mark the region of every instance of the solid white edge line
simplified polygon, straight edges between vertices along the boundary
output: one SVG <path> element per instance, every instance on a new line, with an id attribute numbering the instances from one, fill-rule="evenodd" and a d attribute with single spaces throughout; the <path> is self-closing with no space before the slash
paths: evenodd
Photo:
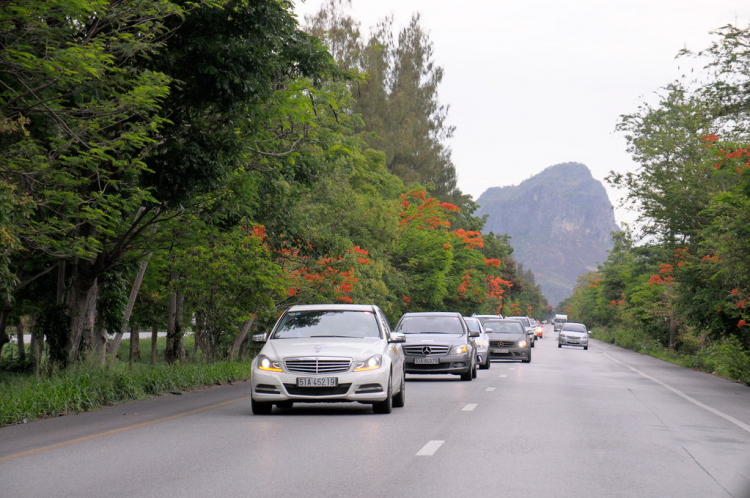
<path id="1" fill-rule="evenodd" d="M 472 411 L 479 405 L 477 404 L 468 404 L 464 406 L 461 411 Z"/>
<path id="2" fill-rule="evenodd" d="M 431 440 L 421 449 L 416 453 L 416 456 L 433 456 L 436 452 L 442 445 L 446 441 L 442 440 Z"/>
<path id="3" fill-rule="evenodd" d="M 607 357 L 613 361 L 626 367 L 646 378 L 655 382 L 693 404 L 710 412 L 723 418 L 749 433 L 750 433 L 750 425 L 746 424 L 739 420 L 709 406 L 704 404 L 667 384 L 641 371 L 614 358 L 606 353 L 602 353 Z"/>

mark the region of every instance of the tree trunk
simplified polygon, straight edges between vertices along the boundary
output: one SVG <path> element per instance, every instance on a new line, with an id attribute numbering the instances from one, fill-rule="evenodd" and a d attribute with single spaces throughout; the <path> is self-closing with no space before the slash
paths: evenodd
<path id="1" fill-rule="evenodd" d="M 248 334 L 254 322 L 254 318 L 251 318 L 244 323 L 238 335 L 233 342 L 232 346 L 228 349 L 227 354 L 229 361 L 233 361 L 235 355 L 248 336 Z"/>
<path id="2" fill-rule="evenodd" d="M 166 362 L 171 365 L 176 359 L 174 354 L 175 352 L 175 344 L 177 320 L 177 293 L 170 293 L 168 300 L 168 308 L 167 331 L 165 358 Z M 170 282 L 177 280 L 177 273 L 173 271 L 170 277 Z"/>
<path id="3" fill-rule="evenodd" d="M 124 314 L 123 330 L 118 332 L 108 346 L 109 355 L 116 356 L 124 332 L 128 326 L 128 323 L 141 285 L 152 253 L 148 253 L 142 262 L 138 273 L 133 283 L 131 290 L 127 307 Z"/>
<path id="4" fill-rule="evenodd" d="M 36 326 L 33 325 L 31 335 L 31 349 L 32 361 L 34 366 L 34 370 L 37 375 L 39 374 L 41 366 L 42 351 L 44 343 L 44 338 L 43 334 L 38 331 Z"/>
<path id="5" fill-rule="evenodd" d="M 8 319 L 10 314 L 10 310 L 5 309 L 0 312 L 0 357 L 1 359 L 2 350 L 5 345 L 10 342 L 10 338 L 6 331 Z"/>
<path id="6" fill-rule="evenodd" d="M 205 338 L 204 325 L 205 325 L 203 313 L 199 312 L 196 315 L 196 328 L 194 334 L 195 345 L 194 346 L 199 348 L 207 359 L 209 355 L 205 342 Z"/>
<path id="7" fill-rule="evenodd" d="M 19 320 L 16 326 L 16 331 L 17 341 L 19 360 L 21 362 L 26 362 L 26 353 L 24 339 L 24 326 L 22 320 Z"/>
<path id="8" fill-rule="evenodd" d="M 133 362 L 140 361 L 141 357 L 140 350 L 140 336 L 139 327 L 137 323 L 133 322 L 130 326 L 130 338 L 129 361 L 129 367 L 132 368 Z"/>
<path id="9" fill-rule="evenodd" d="M 159 328 L 157 324 L 152 324 L 151 347 L 151 366 L 156 366 L 157 350 L 158 332 L 158 328 Z"/>
<path id="10" fill-rule="evenodd" d="M 670 333 L 669 338 L 669 349 L 674 350 L 676 346 L 677 332 L 677 322 L 675 318 L 674 314 L 670 314 L 670 324 L 669 329 Z"/>
<path id="11" fill-rule="evenodd" d="M 78 280 L 72 287 L 69 295 L 68 310 L 71 327 L 71 332 L 67 346 L 68 358 L 71 363 L 78 359 L 82 342 L 85 344 L 90 342 L 94 325 L 94 321 L 97 292 L 98 291 L 96 278 L 90 284 L 85 280 Z"/>
<path id="12" fill-rule="evenodd" d="M 179 357 L 180 361 L 184 363 L 186 359 L 186 355 L 184 345 L 184 329 L 183 325 L 184 313 L 184 294 L 177 292 L 177 304 L 175 326 L 175 345 L 176 349 L 175 353 L 175 357 Z"/>

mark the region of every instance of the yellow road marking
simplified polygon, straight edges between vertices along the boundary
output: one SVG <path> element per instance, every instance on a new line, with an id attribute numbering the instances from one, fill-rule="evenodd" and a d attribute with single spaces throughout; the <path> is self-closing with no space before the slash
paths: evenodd
<path id="1" fill-rule="evenodd" d="M 51 450 L 100 438 L 164 422 L 216 408 L 232 404 L 238 402 L 250 399 L 250 395 L 237 399 L 193 410 L 168 417 L 163 418 L 101 433 L 83 437 L 68 441 L 9 455 L 4 457 L 0 457 L 0 462 L 4 462 L 27 456 L 33 455 Z"/>

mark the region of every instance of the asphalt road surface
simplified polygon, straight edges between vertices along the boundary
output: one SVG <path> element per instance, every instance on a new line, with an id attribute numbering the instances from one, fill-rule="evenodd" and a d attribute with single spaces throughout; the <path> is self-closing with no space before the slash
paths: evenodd
<path id="1" fill-rule="evenodd" d="M 476 497 L 567 497 L 750 498 L 750 388 L 706 374 L 692 371 L 595 341 L 587 352 L 577 348 L 557 348 L 556 336 L 548 325 L 545 338 L 537 342 L 531 363 L 495 362 L 470 383 L 451 376 L 408 376 L 406 406 L 388 415 L 374 415 L 370 406 L 354 404 L 301 404 L 263 417 L 250 414 L 249 382 L 131 403 L 87 413 L 38 421 L 0 429 L 0 497 Z"/>

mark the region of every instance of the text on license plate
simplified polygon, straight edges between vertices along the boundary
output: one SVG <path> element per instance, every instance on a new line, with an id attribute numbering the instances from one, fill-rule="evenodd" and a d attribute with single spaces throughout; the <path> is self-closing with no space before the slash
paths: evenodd
<path id="1" fill-rule="evenodd" d="M 491 352 L 496 353 L 502 354 L 503 353 L 507 353 L 509 352 L 508 349 L 504 348 L 492 348 Z"/>
<path id="2" fill-rule="evenodd" d="M 414 363 L 417 364 L 435 364 L 439 363 L 439 358 L 431 357 L 426 357 L 422 358 L 415 358 Z"/>
<path id="3" fill-rule="evenodd" d="M 298 377 L 297 380 L 297 387 L 335 387 L 338 385 L 338 381 L 337 377 Z"/>

